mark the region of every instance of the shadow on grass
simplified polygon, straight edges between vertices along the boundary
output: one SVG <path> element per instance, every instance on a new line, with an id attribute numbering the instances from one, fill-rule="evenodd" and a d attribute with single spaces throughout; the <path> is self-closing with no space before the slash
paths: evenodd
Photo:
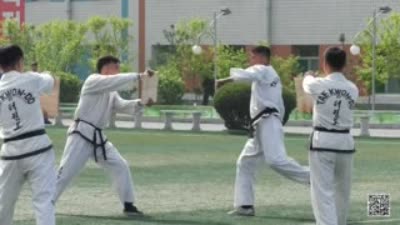
<path id="1" fill-rule="evenodd" d="M 372 220 L 358 221 L 350 221 L 349 220 L 348 225 L 377 225 L 381 224 L 388 225 L 399 225 L 400 223 L 400 219 L 370 219 Z"/>
<path id="2" fill-rule="evenodd" d="M 184 212 L 179 212 L 157 213 L 141 217 L 106 216 L 88 215 L 64 214 L 57 214 L 60 224 L 73 224 L 80 220 L 82 222 L 78 224 L 115 224 L 124 224 L 128 221 L 136 222 L 136 224 L 147 225 L 145 224 L 158 225 L 262 225 L 288 225 L 311 224 L 315 223 L 312 214 L 305 206 L 289 207 L 281 207 L 277 206 L 272 211 L 270 207 L 262 207 L 258 208 L 257 215 L 254 217 L 231 216 L 227 214 L 228 209 L 203 210 L 199 210 Z M 289 210 L 294 211 L 293 213 L 289 213 Z"/>
<path id="3" fill-rule="evenodd" d="M 205 225 L 204 221 L 199 221 L 184 219 L 173 219 L 167 218 L 163 219 L 156 216 L 149 216 L 151 215 L 133 217 L 113 216 L 103 216 L 85 215 L 63 214 L 56 214 L 58 215 L 73 218 L 73 217 L 78 218 L 94 220 L 123 221 L 135 221 L 145 223 L 157 224 L 168 225 Z M 230 223 L 214 222 L 210 221 L 206 221 L 206 224 L 211 225 L 230 225 Z"/>
<path id="4" fill-rule="evenodd" d="M 291 206 L 275 204 L 276 205 L 263 206 L 257 207 L 256 217 L 250 217 L 230 216 L 225 213 L 229 210 L 224 208 L 201 210 L 164 212 L 154 213 L 140 217 L 127 217 L 120 215 L 91 215 L 64 213 L 57 213 L 57 225 L 125 225 L 129 224 L 144 225 L 303 225 L 314 225 L 315 221 L 312 213 L 311 206 L 307 204 L 300 204 Z M 360 202 L 354 202 L 348 225 L 376 225 L 380 224 L 385 225 L 396 225 L 400 224 L 400 218 L 388 217 L 390 218 L 374 218 L 366 217 L 361 209 L 364 204 Z M 17 225 L 33 225 L 36 223 L 32 220 L 22 220 L 15 223 Z"/>
<path id="5" fill-rule="evenodd" d="M 311 206 L 307 205 L 286 206 L 284 205 L 275 205 L 267 207 L 262 207 L 258 208 L 256 216 L 259 218 L 269 222 L 274 222 L 277 224 L 283 223 L 286 224 L 292 224 L 315 223 L 315 221 L 312 212 Z"/>
<path id="6" fill-rule="evenodd" d="M 291 221 L 301 223 L 311 223 L 316 221 L 311 217 L 303 216 L 296 216 L 278 215 L 264 215 L 262 216 L 258 216 L 259 218 L 263 218 L 267 220 L 279 220 L 287 222 Z"/>

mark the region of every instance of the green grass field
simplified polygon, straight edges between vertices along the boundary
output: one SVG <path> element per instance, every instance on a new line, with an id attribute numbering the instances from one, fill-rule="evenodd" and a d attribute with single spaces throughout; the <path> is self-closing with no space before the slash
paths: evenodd
<path id="1" fill-rule="evenodd" d="M 247 137 L 214 133 L 206 133 L 196 134 L 179 132 L 108 130 L 108 137 L 119 149 L 122 154 L 130 163 L 136 189 L 138 207 L 146 213 L 146 217 L 134 219 L 124 217 L 121 213 L 121 207 L 115 194 L 111 188 L 110 183 L 103 170 L 98 168 L 93 162 L 88 163 L 85 169 L 61 198 L 57 205 L 57 225 L 126 225 L 130 224 L 149 225 L 283 225 L 314 224 L 308 188 L 285 179 L 264 166 L 259 169 L 256 197 L 256 217 L 250 218 L 232 217 L 225 214 L 232 206 L 233 185 L 235 172 L 235 161 Z M 366 139 L 358 139 L 353 183 L 351 212 L 349 224 L 374 224 L 395 225 L 400 224 L 400 161 L 400 140 Z M 367 217 L 367 196 L 374 193 L 389 193 L 391 202 L 391 217 L 385 218 Z M 29 188 L 26 184 L 17 204 L 15 218 L 15 225 L 35 225 Z M 286 136 L 286 144 L 289 155 L 307 165 L 307 136 Z M 65 129 L 49 128 L 49 133 L 56 146 L 58 161 L 60 157 L 65 141 Z"/>

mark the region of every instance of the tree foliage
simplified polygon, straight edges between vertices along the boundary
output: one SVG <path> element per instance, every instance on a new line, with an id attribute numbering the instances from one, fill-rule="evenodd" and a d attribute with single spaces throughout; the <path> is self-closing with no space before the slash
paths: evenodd
<path id="1" fill-rule="evenodd" d="M 159 54 L 155 56 L 152 65 L 159 67 L 164 64 L 168 64 L 172 61 L 178 66 L 179 74 L 183 79 L 187 78 L 193 82 L 201 80 L 203 95 L 203 104 L 208 104 L 208 97 L 214 93 L 214 52 L 217 51 L 218 58 L 217 62 L 218 72 L 218 77 L 228 76 L 230 67 L 238 67 L 247 65 L 247 56 L 244 49 L 236 49 L 230 46 L 223 45 L 219 45 L 216 51 L 212 46 L 203 46 L 203 50 L 201 54 L 197 55 L 192 52 L 192 45 L 201 45 L 203 40 L 213 40 L 213 37 L 209 21 L 201 18 L 193 18 L 193 19 L 181 21 L 175 25 L 172 25 L 167 29 L 163 31 L 165 38 L 168 42 L 170 46 L 158 46 Z M 160 65 L 156 65 L 156 63 L 164 63 Z"/>
<path id="2" fill-rule="evenodd" d="M 376 79 L 378 83 L 386 83 L 391 78 L 398 78 L 400 74 L 400 13 L 393 12 L 388 17 L 378 21 L 376 55 Z M 363 81 L 369 92 L 371 91 L 372 69 L 373 56 L 372 52 L 373 24 L 371 23 L 360 35 L 356 42 L 359 44 L 362 50 L 361 57 L 361 63 L 355 70 L 361 80 Z"/>
<path id="3" fill-rule="evenodd" d="M 180 77 L 180 72 L 178 66 L 174 61 L 170 61 L 169 63 L 160 67 L 158 71 L 159 77 L 159 102 L 162 104 L 179 104 L 184 93 L 184 83 L 181 76 Z"/>
<path id="4" fill-rule="evenodd" d="M 88 37 L 86 41 L 90 49 L 91 58 L 90 63 L 92 69 L 95 69 L 96 62 L 99 57 L 106 55 L 112 55 L 118 57 L 122 59 L 121 67 L 123 71 L 132 70 L 132 66 L 131 62 L 133 61 L 133 55 L 131 51 L 129 51 L 129 43 L 133 40 L 133 36 L 128 34 L 128 28 L 133 24 L 131 20 L 117 17 L 111 17 L 107 18 L 96 16 L 94 16 L 87 21 L 88 33 Z"/>
<path id="5" fill-rule="evenodd" d="M 84 54 L 82 44 L 84 40 L 87 29 L 85 25 L 77 22 L 69 21 L 53 21 L 37 27 L 35 30 L 35 37 L 34 49 L 33 49 L 36 61 L 41 69 L 50 71 L 56 74 L 59 72 L 71 72 L 73 66 L 77 63 L 80 58 L 76 56 Z"/>
<path id="6" fill-rule="evenodd" d="M 96 16 L 83 23 L 75 21 L 52 21 L 36 27 L 25 24 L 21 25 L 15 20 L 6 20 L 2 22 L 2 30 L 3 36 L 0 40 L 0 45 L 11 44 L 16 44 L 22 47 L 25 54 L 25 59 L 29 65 L 35 60 L 42 69 L 50 71 L 55 73 L 60 71 L 71 72 L 74 65 L 86 55 L 89 55 L 88 62 L 92 69 L 95 70 L 95 63 L 98 58 L 105 55 L 111 55 L 122 58 L 124 63 L 123 68 L 132 67 L 128 62 L 132 61 L 133 57 L 129 47 L 129 42 L 134 38 L 126 32 L 132 24 L 130 20 L 117 17 L 113 17 L 105 18 Z"/>
<path id="7" fill-rule="evenodd" d="M 271 64 L 274 68 L 280 77 L 283 87 L 290 88 L 288 89 L 294 90 L 294 82 L 293 78 L 300 73 L 300 66 L 298 61 L 298 57 L 292 56 L 291 54 L 291 56 L 284 58 L 277 56 L 273 56 L 271 60 Z"/>
<path id="8" fill-rule="evenodd" d="M 218 73 L 218 78 L 221 78 L 228 77 L 230 69 L 234 67 L 245 68 L 249 65 L 248 62 L 248 56 L 245 50 L 246 49 L 236 49 L 232 47 L 225 45 L 220 45 L 218 48 L 218 62 L 217 60 L 218 69 L 219 75 Z"/>
<path id="9" fill-rule="evenodd" d="M 73 101 L 79 93 L 80 82 L 76 76 L 72 75 L 73 69 L 78 63 L 82 61 L 94 71 L 96 62 L 98 58 L 104 55 L 111 55 L 122 58 L 121 71 L 132 70 L 132 53 L 129 49 L 129 41 L 134 38 L 128 34 L 127 30 L 132 24 L 131 20 L 114 17 L 107 18 L 97 17 L 93 17 L 86 22 L 68 21 L 52 21 L 35 27 L 27 24 L 20 25 L 16 20 L 6 20 L 1 22 L 1 32 L 3 35 L 0 39 L 0 45 L 15 44 L 19 45 L 24 50 L 25 58 L 25 65 L 28 70 L 33 62 L 37 62 L 39 66 L 39 70 L 49 71 L 53 74 L 60 77 L 61 81 L 61 100 L 69 101 Z"/>
<path id="10" fill-rule="evenodd" d="M 26 24 L 20 25 L 18 21 L 11 19 L 7 20 L 4 20 L 1 25 L 2 31 L 1 29 L 2 36 L 0 36 L 0 45 L 15 44 L 19 45 L 23 50 L 25 54 L 25 66 L 30 66 L 35 59 L 34 51 L 35 43 L 35 27 Z"/>

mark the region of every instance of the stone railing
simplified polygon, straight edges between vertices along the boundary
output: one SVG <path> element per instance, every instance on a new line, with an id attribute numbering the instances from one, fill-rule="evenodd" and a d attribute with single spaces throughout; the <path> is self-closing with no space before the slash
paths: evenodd
<path id="1" fill-rule="evenodd" d="M 164 119 L 164 130 L 173 130 L 173 126 L 172 124 L 175 116 L 180 114 L 181 115 L 191 114 L 192 116 L 192 126 L 191 130 L 194 131 L 199 131 L 201 130 L 200 125 L 200 121 L 202 113 L 200 111 L 182 110 L 161 110 L 161 114 L 163 115 Z"/>
<path id="2" fill-rule="evenodd" d="M 186 116 L 191 115 L 192 126 L 191 131 L 200 131 L 201 129 L 200 125 L 201 121 L 202 112 L 198 111 L 188 110 L 160 110 L 161 114 L 164 119 L 164 123 L 163 130 L 173 130 L 173 122 L 178 121 L 178 118 L 175 118 L 175 116 L 180 115 L 184 115 Z M 138 111 L 131 119 L 126 116 L 122 115 L 119 116 L 114 113 L 111 117 L 109 127 L 112 128 L 116 128 L 116 120 L 129 121 L 134 121 L 134 129 L 141 129 L 143 120 L 143 111 Z M 62 121 L 62 119 L 73 119 L 73 113 L 63 113 L 60 111 L 55 119 L 55 126 L 65 126 Z"/>

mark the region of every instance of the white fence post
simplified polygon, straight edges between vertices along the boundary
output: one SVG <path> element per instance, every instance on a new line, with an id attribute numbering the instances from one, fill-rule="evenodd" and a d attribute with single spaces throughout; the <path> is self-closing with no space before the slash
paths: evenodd
<path id="1" fill-rule="evenodd" d="M 363 116 L 361 116 L 360 119 L 360 127 L 361 133 L 360 131 L 360 136 L 364 136 L 366 137 L 370 136 L 369 127 L 369 116 L 367 115 Z"/>

